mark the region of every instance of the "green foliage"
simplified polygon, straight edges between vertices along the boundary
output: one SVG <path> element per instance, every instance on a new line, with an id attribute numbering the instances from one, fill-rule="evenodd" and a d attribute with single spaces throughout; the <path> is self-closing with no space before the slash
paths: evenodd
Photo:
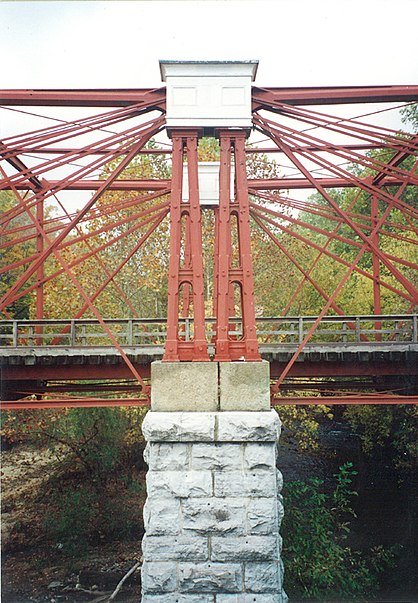
<path id="1" fill-rule="evenodd" d="M 417 465 L 417 456 L 418 444 L 416 427 L 418 419 L 418 407 L 414 405 L 375 405 L 359 406 L 353 405 L 346 408 L 344 414 L 345 418 L 352 427 L 361 437 L 363 451 L 370 456 L 377 455 L 384 450 L 396 469 L 401 470 L 400 478 L 404 478 L 407 474 L 415 469 Z"/>
<path id="2" fill-rule="evenodd" d="M 414 132 L 418 132 L 418 103 L 414 103 L 407 106 L 400 111 L 402 116 L 402 122 L 405 124 L 410 124 Z"/>
<path id="3" fill-rule="evenodd" d="M 357 494 L 351 487 L 352 479 L 356 474 L 351 463 L 344 463 L 336 477 L 336 484 L 332 492 L 325 491 L 323 480 L 311 479 L 306 482 L 296 481 L 285 484 L 284 495 L 286 503 L 286 510 L 282 528 L 282 533 L 285 545 L 283 555 L 286 566 L 285 579 L 285 587 L 290 597 L 303 597 L 309 599 L 356 600 L 365 596 L 372 596 L 377 593 L 379 586 L 379 575 L 388 567 L 394 564 L 395 550 L 377 547 L 366 552 L 351 550 L 346 541 L 350 533 L 350 525 L 348 518 L 355 515 L 351 505 L 351 498 Z"/>
<path id="4" fill-rule="evenodd" d="M 317 449 L 319 441 L 319 429 L 321 421 L 332 419 L 333 413 L 329 407 L 321 405 L 303 406 L 289 405 L 275 407 L 283 424 L 282 442 L 287 443 L 296 443 L 299 450 Z"/>
<path id="5" fill-rule="evenodd" d="M 68 488 L 63 495 L 62 491 L 54 494 L 53 500 L 56 512 L 46 517 L 44 521 L 44 525 L 47 537 L 54 541 L 56 547 L 61 550 L 66 554 L 70 556 L 77 554 L 86 549 L 88 545 L 88 536 L 90 533 L 90 526 L 94 513 L 94 508 L 95 498 L 94 493 L 85 487 L 73 489 Z"/>

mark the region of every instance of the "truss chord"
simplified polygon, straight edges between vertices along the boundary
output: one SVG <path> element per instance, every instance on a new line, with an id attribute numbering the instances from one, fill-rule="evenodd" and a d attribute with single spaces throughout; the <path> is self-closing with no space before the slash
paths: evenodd
<path id="1" fill-rule="evenodd" d="M 332 259 L 347 267 L 350 267 L 350 262 L 334 254 L 333 253 L 317 244 L 313 241 L 296 232 L 291 230 L 278 222 L 276 222 L 263 215 L 259 214 L 258 217 L 283 231 L 300 240 L 306 244 L 324 253 Z M 402 297 L 414 304 L 414 298 L 406 293 L 381 280 L 381 285 L 383 286 L 397 295 Z M 373 280 L 372 275 L 362 269 L 358 266 L 355 266 L 354 270 L 367 278 Z"/>
<path id="2" fill-rule="evenodd" d="M 135 155 L 137 150 L 144 146 L 150 137 L 160 130 L 162 123 L 162 117 L 155 122 L 154 127 L 150 127 L 146 133 L 144 133 L 140 141 L 136 143 L 122 162 L 117 166 L 115 170 L 107 179 L 103 181 L 103 185 L 96 192 L 74 219 L 72 220 L 39 256 L 11 288 L 8 293 L 5 294 L 0 301 L 0 308 L 7 306 L 7 301 L 36 270 L 41 263 L 48 257 L 52 250 L 57 248 L 57 247 L 79 221 L 89 210 L 95 203 L 104 191 L 105 192 L 111 182 L 116 179 L 119 175 L 131 161 Z"/>
<path id="3" fill-rule="evenodd" d="M 282 148 L 285 153 L 294 164 L 299 167 L 301 171 L 305 176 L 336 211 L 358 236 L 370 247 L 383 263 L 411 295 L 418 300 L 418 292 L 404 276 L 387 258 L 376 246 L 371 238 L 366 236 L 349 217 L 344 215 L 344 212 L 340 209 L 338 205 L 320 184 L 312 177 L 308 171 L 295 156 L 290 147 L 271 132 L 270 133 L 272 138 L 277 145 Z M 405 179 L 403 187 L 404 188 L 409 179 Z M 387 206 L 392 207 L 393 203 Z M 388 214 L 385 211 L 385 216 Z"/>
<path id="4" fill-rule="evenodd" d="M 91 302 L 94 302 L 104 290 L 111 281 L 115 285 L 122 298 L 131 310 L 136 318 L 140 318 L 136 310 L 123 291 L 117 284 L 114 279 L 145 242 L 158 227 L 166 216 L 168 215 L 168 208 L 161 212 L 153 223 L 137 242 L 136 244 L 119 265 L 118 267 L 111 272 L 106 269 L 107 278 L 100 286 L 95 293 L 91 295 Z M 81 317 L 89 308 L 89 304 L 86 303 L 76 314 L 74 318 L 77 319 Z M 70 330 L 70 327 L 66 327 L 61 334 L 64 334 Z M 155 338 L 150 338 L 155 342 L 156 342 Z M 52 343 L 56 343 L 55 339 Z"/>
<path id="5" fill-rule="evenodd" d="M 123 238 L 128 236 L 140 228 L 141 228 L 151 222 L 156 216 L 152 216 L 140 223 L 133 226 L 125 232 L 122 233 L 98 247 L 95 250 L 75 259 L 68 264 L 69 268 L 71 268 L 79 264 L 88 259 L 93 255 L 111 246 Z M 11 299 L 10 303 L 12 303 L 18 299 L 29 293 L 34 289 L 36 285 L 32 285 L 27 288 L 14 295 Z M 43 284 L 50 281 L 63 274 L 64 270 L 61 269 L 43 278 L 40 284 Z M 160 206 L 163 207 L 168 207 L 169 201 Z"/>
<path id="6" fill-rule="evenodd" d="M 108 143 L 113 144 L 120 140 L 123 148 L 129 150 L 129 146 L 133 144 L 136 138 L 140 138 L 145 130 L 154 123 L 153 120 L 139 126 L 132 127 L 125 131 L 102 140 L 94 142 L 81 149 L 81 153 L 70 153 L 60 157 L 45 162 L 30 170 L 33 175 L 38 176 L 48 171 L 64 165 L 68 165 L 68 160 L 73 154 L 75 159 L 85 157 L 90 154 L 90 150 L 96 147 L 105 148 Z M 26 181 L 27 173 L 19 173 L 9 177 L 0 183 L 0 189 L 5 188 L 12 182 L 16 185 Z M 90 165 L 99 167 L 106 164 L 108 159 L 95 159 Z M 75 174 L 85 170 L 87 166 L 75 172 Z M 112 153 L 107 153 L 105 157 L 112 157 Z M 132 141 L 127 137 L 130 135 L 132 136 Z M 88 173 L 93 170 L 87 170 Z"/>
<path id="7" fill-rule="evenodd" d="M 272 240 L 292 263 L 313 286 L 318 293 L 327 301 L 330 299 L 330 296 L 323 290 L 303 267 L 297 261 L 279 240 L 269 230 L 262 222 L 256 212 L 251 212 L 252 217 L 263 230 Z M 336 313 L 343 316 L 345 313 L 335 302 L 331 302 L 331 306 Z M 352 323 L 347 323 L 351 329 L 355 330 L 355 325 Z M 363 336 L 365 341 L 368 341 L 368 338 Z"/>
<path id="8" fill-rule="evenodd" d="M 300 153 L 304 156 L 308 155 L 311 160 L 332 172 L 330 173 L 342 174 L 343 178 L 350 180 L 356 183 L 357 186 L 366 187 L 367 183 L 365 180 L 355 176 L 355 175 L 340 168 L 335 164 L 322 158 L 320 158 L 312 153 Z M 267 124 L 267 129 L 273 133 L 273 128 L 278 133 L 274 135 L 283 138 L 283 135 L 276 123 L 274 128 Z M 378 188 L 373 184 L 369 185 L 372 192 L 379 193 L 383 200 L 382 194 Z M 292 129 L 290 129 L 292 133 L 293 138 L 298 138 Z M 401 175 L 408 177 L 411 172 L 406 172 Z M 403 206 L 404 204 L 398 200 L 398 203 Z M 269 124 L 273 124 L 274 122 L 269 121 Z M 265 123 L 266 119 L 261 121 Z M 384 196 L 386 196 L 390 198 L 389 194 Z M 412 211 L 412 208 L 407 208 L 411 211 Z M 294 147 L 291 148 L 294 152 Z M 283 128 L 288 130 L 290 128 Z M 298 165 L 294 162 L 295 165 Z"/>
<path id="9" fill-rule="evenodd" d="M 287 365 L 276 383 L 271 387 L 272 396 L 278 392 L 281 384 L 300 354 L 306 344 L 312 336 L 317 328 L 320 322 L 348 280 L 365 251 L 367 247 L 367 241 L 365 241 L 362 248 L 342 279 L 339 284 L 335 289 L 329 300 L 326 304 L 310 329 Z M 379 228 L 391 210 L 391 206 L 388 206 L 383 214 L 377 222 L 371 234 L 365 239 L 370 239 L 377 233 Z M 397 194 L 401 194 L 401 187 Z"/>
<path id="10" fill-rule="evenodd" d="M 327 238 L 337 240 L 343 243 L 345 243 L 354 247 L 361 248 L 362 244 L 358 242 L 333 232 L 331 233 L 328 231 L 293 217 L 280 212 L 278 212 L 263 206 L 258 206 L 255 204 L 252 205 L 265 212 L 297 225 L 302 226 L 319 234 L 326 236 Z M 418 269 L 418 264 L 416 264 L 389 254 L 383 253 L 390 260 L 413 269 Z M 341 225 L 346 223 L 345 221 L 335 217 L 330 219 L 336 220 Z M 361 226 L 363 229 L 371 231 L 372 227 L 365 228 L 362 224 Z M 262 193 L 256 196 L 263 198 Z M 414 241 L 414 244 L 418 244 L 418 241 Z"/>

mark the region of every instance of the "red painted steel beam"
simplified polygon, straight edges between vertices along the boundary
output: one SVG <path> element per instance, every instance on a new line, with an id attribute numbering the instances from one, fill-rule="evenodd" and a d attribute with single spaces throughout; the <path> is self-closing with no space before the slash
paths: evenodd
<path id="1" fill-rule="evenodd" d="M 77 397 L 66 399 L 56 399 L 33 401 L 34 400 L 12 401 L 7 401 L 1 402 L 0 407 L 3 410 L 43 409 L 54 408 L 81 408 L 104 407 L 117 407 L 140 406 L 150 406 L 150 400 L 138 398 L 125 398 L 117 399 L 95 398 L 82 397 L 78 399 Z"/>
<path id="2" fill-rule="evenodd" d="M 390 102 L 404 102 L 413 101 L 418 98 L 418 85 L 400 85 L 398 86 L 340 87 L 283 88 L 271 87 L 265 88 L 253 87 L 253 101 L 256 106 L 267 104 L 271 102 L 283 102 L 294 105 L 306 105 Z M 154 89 L 107 89 L 85 90 L 36 90 L 30 89 L 0 90 L 0 104 L 4 105 L 37 106 L 68 106 L 91 107 L 106 107 L 127 106 L 141 102 L 146 102 L 161 106 L 165 103 L 166 92 L 165 87 Z"/>
<path id="3" fill-rule="evenodd" d="M 330 361 L 326 362 L 322 361 L 315 362 L 304 359 L 304 361 L 293 364 L 287 378 L 298 377 L 374 377 L 387 376 L 410 375 L 418 375 L 418 364 L 414 362 L 398 362 L 386 360 L 384 361 L 360 361 L 356 360 Z M 279 378 L 288 362 L 284 361 L 272 360 L 270 363 L 270 373 L 272 379 Z M 263 346 L 261 346 L 261 351 L 263 354 Z"/>
<path id="4" fill-rule="evenodd" d="M 255 190 L 285 190 L 314 189 L 315 187 L 307 178 L 276 178 L 274 179 L 248 179 L 248 188 Z M 163 190 L 170 186 L 170 180 L 166 179 L 157 180 L 150 179 L 146 180 L 121 180 L 115 181 L 107 187 L 108 190 L 129 191 L 140 191 Z M 348 181 L 342 178 L 317 178 L 315 182 L 323 188 L 350 188 L 357 187 L 358 183 L 354 181 Z M 98 190 L 103 184 L 103 180 L 86 179 L 70 182 L 65 185 L 65 190 Z M 387 177 L 379 184 L 384 185 L 398 186 L 402 184 L 402 180 L 398 178 L 393 178 Z M 63 181 L 55 181 L 53 180 L 48 182 L 51 191 L 61 185 Z M 29 187 L 25 184 L 17 184 L 16 190 L 27 190 Z M 4 187 L 6 191 L 9 187 Z"/>
<path id="5" fill-rule="evenodd" d="M 288 396 L 272 399 L 272 406 L 297 405 L 381 405 L 418 404 L 418 396 L 399 396 L 381 393 L 374 395 L 358 395 L 328 396 L 324 397 L 316 396 Z M 16 401 L 5 401 L 1 403 L 1 409 L 6 410 L 40 409 L 57 408 L 72 408 L 109 407 L 150 406 L 150 401 L 139 398 L 123 398 L 119 399 L 91 398 L 83 397 L 79 398 L 41 400 L 37 401 L 30 400 Z"/>
<path id="6" fill-rule="evenodd" d="M 292 105 L 318 105 L 364 103 L 397 102 L 405 102 L 416 101 L 418 98 L 418 85 L 399 85 L 397 86 L 347 87 L 323 87 L 301 88 L 263 88 L 253 87 L 252 95 L 253 99 L 253 108 L 257 109 L 270 103 L 280 102 Z"/>
<path id="7" fill-rule="evenodd" d="M 125 363 L 96 365 L 92 364 L 72 364 L 72 360 L 70 356 L 67 359 L 68 364 L 62 365 L 54 363 L 50 365 L 1 366 L 2 382 L 11 381 L 36 380 L 84 380 L 111 379 L 132 379 L 132 372 Z M 140 374 L 142 379 L 150 379 L 150 367 L 151 363 L 155 358 L 151 358 L 147 364 L 132 363 L 136 371 Z M 156 349 L 156 357 L 159 355 Z"/>
<path id="8" fill-rule="evenodd" d="M 272 402 L 272 406 L 289 405 L 375 405 L 388 405 L 411 404 L 418 404 L 418 396 L 400 396 L 388 394 L 379 394 L 372 395 L 346 395 L 321 397 L 313 396 L 284 396 L 280 398 L 274 398 Z"/>
<path id="9" fill-rule="evenodd" d="M 6 106 L 10 105 L 27 106 L 60 106 L 83 107 L 120 107 L 143 103 L 149 105 L 154 105 L 159 108 L 163 108 L 165 104 L 166 93 L 164 88 L 159 88 L 155 89 L 108 89 L 86 90 L 34 90 L 30 89 L 22 90 L 0 90 L 0 104 Z"/>
<path id="10" fill-rule="evenodd" d="M 164 179 L 159 180 L 150 179 L 146 180 L 117 180 L 111 183 L 106 190 L 129 191 L 158 191 L 170 188 L 170 180 Z M 66 183 L 64 187 L 62 185 L 62 181 L 48 181 L 48 189 L 52 192 L 56 188 L 67 190 L 97 190 L 103 186 L 104 181 L 101 180 L 84 179 Z M 16 190 L 26 190 L 29 188 L 26 183 L 16 185 Z"/>

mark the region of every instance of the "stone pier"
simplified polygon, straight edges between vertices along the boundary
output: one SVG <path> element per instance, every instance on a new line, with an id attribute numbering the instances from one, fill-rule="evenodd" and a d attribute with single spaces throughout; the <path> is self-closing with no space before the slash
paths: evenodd
<path id="1" fill-rule="evenodd" d="M 143 542 L 142 603 L 286 603 L 287 597 L 283 590 L 283 566 L 280 558 L 281 544 L 279 529 L 283 508 L 280 493 L 282 482 L 281 474 L 276 468 L 276 454 L 281 425 L 277 413 L 270 409 L 268 363 L 167 363 L 157 362 L 152 365 L 152 406 L 144 421 L 143 432 L 147 441 L 145 459 L 149 467 L 147 478 L 147 499 L 144 510 L 145 534 Z"/>

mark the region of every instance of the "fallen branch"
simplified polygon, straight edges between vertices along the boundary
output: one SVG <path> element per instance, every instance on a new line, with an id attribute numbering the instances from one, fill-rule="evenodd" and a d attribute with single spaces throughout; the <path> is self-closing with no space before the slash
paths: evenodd
<path id="1" fill-rule="evenodd" d="M 116 597 L 123 584 L 134 572 L 139 566 L 140 568 L 140 562 L 137 562 L 125 575 L 120 581 L 116 587 L 116 588 L 109 598 L 108 601 L 109 602 L 113 601 Z"/>

